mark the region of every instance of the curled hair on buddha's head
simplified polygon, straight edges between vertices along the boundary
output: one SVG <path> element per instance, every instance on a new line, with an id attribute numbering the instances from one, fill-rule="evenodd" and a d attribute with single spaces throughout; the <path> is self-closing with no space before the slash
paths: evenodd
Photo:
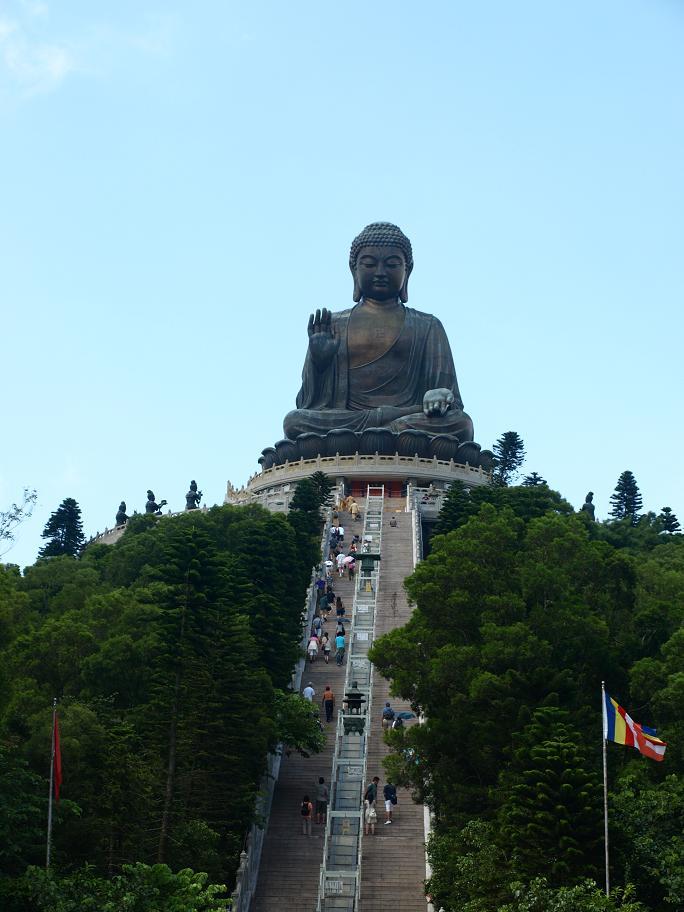
<path id="1" fill-rule="evenodd" d="M 413 268 L 413 257 L 411 243 L 398 226 L 388 222 L 375 222 L 366 226 L 353 241 L 351 245 L 349 261 L 350 269 L 355 278 L 354 297 L 355 302 L 360 299 L 360 291 L 357 286 L 355 274 L 359 252 L 365 247 L 386 247 L 390 246 L 399 248 L 403 253 L 406 263 L 406 278 L 399 296 L 404 304 L 408 300 L 407 289 L 408 279 Z"/>

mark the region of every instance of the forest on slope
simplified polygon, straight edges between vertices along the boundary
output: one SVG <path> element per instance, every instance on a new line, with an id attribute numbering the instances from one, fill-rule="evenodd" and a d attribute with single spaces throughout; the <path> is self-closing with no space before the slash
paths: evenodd
<path id="1" fill-rule="evenodd" d="M 6 910 L 207 909 L 223 908 L 255 808 L 255 799 L 268 754 L 280 741 L 303 752 L 320 750 L 322 734 L 310 704 L 287 690 L 300 651 L 302 616 L 312 565 L 319 560 L 320 506 L 328 493 L 304 486 L 288 517 L 255 507 L 221 507 L 174 517 L 134 516 L 116 546 L 90 545 L 79 556 L 43 557 L 21 575 L 17 566 L 0 565 L 0 903 Z M 58 699 L 63 780 L 53 828 L 53 871 L 44 872 L 53 697 Z"/>
<path id="2" fill-rule="evenodd" d="M 435 813 L 429 851 L 433 874 L 427 886 L 436 906 L 450 912 L 582 912 L 618 909 L 632 912 L 684 907 L 684 536 L 668 534 L 653 513 L 598 524 L 542 483 L 528 486 L 480 488 L 469 494 L 459 485 L 453 486 L 444 504 L 429 555 L 404 584 L 416 608 L 409 623 L 376 641 L 371 657 L 394 691 L 426 715 L 425 723 L 387 734 L 394 750 L 386 762 L 390 779 L 408 787 Z M 637 722 L 654 727 L 668 744 L 664 762 L 656 762 L 625 746 L 607 743 L 612 893 L 604 897 L 601 681 Z"/>

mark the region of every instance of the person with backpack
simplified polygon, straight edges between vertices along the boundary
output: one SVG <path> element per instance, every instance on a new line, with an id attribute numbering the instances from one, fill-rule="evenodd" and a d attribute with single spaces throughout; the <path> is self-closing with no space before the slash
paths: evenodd
<path id="1" fill-rule="evenodd" d="M 323 635 L 321 641 L 321 645 L 323 650 L 324 660 L 328 665 L 331 651 L 331 645 L 329 636 L 326 631 Z"/>
<path id="2" fill-rule="evenodd" d="M 390 702 L 388 701 L 382 711 L 382 721 L 381 719 L 382 730 L 385 731 L 389 730 L 395 717 L 395 713 L 391 706 Z"/>
<path id="3" fill-rule="evenodd" d="M 385 802 L 385 825 L 392 824 L 392 815 L 393 807 L 397 805 L 398 801 L 397 796 L 396 787 L 388 781 L 383 788 L 383 795 Z"/>
<path id="4" fill-rule="evenodd" d="M 313 806 L 307 793 L 303 798 L 300 810 L 300 817 L 302 824 L 302 835 L 308 836 L 312 835 Z"/>

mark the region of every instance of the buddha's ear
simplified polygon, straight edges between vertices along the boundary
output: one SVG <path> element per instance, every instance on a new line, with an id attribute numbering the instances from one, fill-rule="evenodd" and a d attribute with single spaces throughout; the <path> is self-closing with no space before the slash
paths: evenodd
<path id="1" fill-rule="evenodd" d="M 361 288 L 357 276 L 355 272 L 353 272 L 354 281 L 353 286 L 353 300 L 356 304 L 359 302 L 362 296 Z"/>
<path id="2" fill-rule="evenodd" d="M 399 292 L 399 296 L 400 300 L 403 304 L 406 304 L 408 300 L 408 282 L 410 274 L 410 270 L 407 270 L 405 278 L 402 286 Z"/>

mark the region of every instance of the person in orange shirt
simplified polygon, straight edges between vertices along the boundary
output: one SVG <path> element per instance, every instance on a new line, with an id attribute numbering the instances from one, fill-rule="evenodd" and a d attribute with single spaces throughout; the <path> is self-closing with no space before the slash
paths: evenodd
<path id="1" fill-rule="evenodd" d="M 326 685 L 324 693 L 322 697 L 322 706 L 325 711 L 326 723 L 331 723 L 333 715 L 335 698 L 330 686 L 331 685 Z"/>

